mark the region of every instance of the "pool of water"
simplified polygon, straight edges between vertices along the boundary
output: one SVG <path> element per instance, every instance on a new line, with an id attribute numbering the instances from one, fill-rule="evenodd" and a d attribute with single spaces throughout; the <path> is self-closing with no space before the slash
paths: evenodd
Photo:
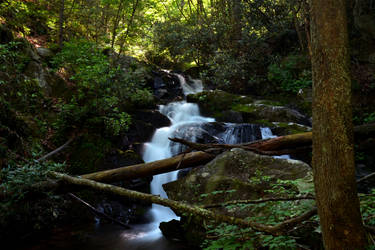
<path id="1" fill-rule="evenodd" d="M 150 234 L 150 224 L 140 225 L 133 225 L 131 229 L 124 229 L 123 227 L 112 224 L 93 225 L 95 224 L 83 227 L 75 228 L 62 228 L 52 232 L 50 236 L 40 241 L 17 247 L 13 246 L 7 249 L 32 250 L 61 250 L 65 249 L 90 250 L 168 250 L 190 250 L 193 249 L 183 242 L 175 242 L 167 240 L 166 238 L 159 234 Z"/>

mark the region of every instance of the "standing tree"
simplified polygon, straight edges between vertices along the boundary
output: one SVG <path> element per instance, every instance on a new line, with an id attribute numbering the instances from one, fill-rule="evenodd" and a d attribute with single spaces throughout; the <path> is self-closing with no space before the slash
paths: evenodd
<path id="1" fill-rule="evenodd" d="M 366 237 L 364 228 L 362 223 L 357 194 L 355 178 L 352 114 L 351 107 L 351 84 L 349 58 L 346 10 L 346 0 L 312 0 L 311 6 L 312 60 L 313 80 L 314 84 L 313 91 L 314 95 L 313 108 L 313 166 L 316 197 L 325 248 L 329 250 L 344 249 L 364 249 L 366 244 Z"/>
<path id="2" fill-rule="evenodd" d="M 64 16 L 65 0 L 61 0 L 60 2 L 59 15 L 59 37 L 58 41 L 59 47 L 61 50 L 63 46 L 64 26 Z"/>

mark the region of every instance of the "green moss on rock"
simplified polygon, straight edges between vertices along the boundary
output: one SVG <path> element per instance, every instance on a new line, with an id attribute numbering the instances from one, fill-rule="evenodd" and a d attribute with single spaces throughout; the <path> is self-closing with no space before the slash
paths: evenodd
<path id="1" fill-rule="evenodd" d="M 190 102 L 198 103 L 200 107 L 203 114 L 212 116 L 217 114 L 223 111 L 231 109 L 233 105 L 237 104 L 241 104 L 250 103 L 253 101 L 251 97 L 232 94 L 221 90 L 214 90 L 212 91 L 204 91 L 200 93 L 188 95 L 187 100 Z"/>

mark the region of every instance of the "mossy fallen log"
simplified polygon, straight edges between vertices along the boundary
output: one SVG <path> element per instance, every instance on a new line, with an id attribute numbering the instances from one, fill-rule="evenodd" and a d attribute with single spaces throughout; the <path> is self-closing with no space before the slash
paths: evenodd
<path id="1" fill-rule="evenodd" d="M 177 213 L 187 213 L 202 217 L 202 219 L 214 220 L 218 222 L 224 222 L 230 224 L 237 225 L 243 228 L 251 228 L 256 231 L 274 235 L 282 235 L 287 233 L 291 229 L 302 222 L 314 216 L 317 212 L 316 207 L 298 216 L 294 217 L 272 226 L 225 215 L 197 206 L 187 204 L 183 202 L 180 202 L 168 199 L 155 195 L 143 193 L 108 184 L 97 182 L 92 180 L 74 177 L 65 174 L 54 172 L 50 172 L 50 175 L 55 178 L 70 184 L 87 187 L 97 190 L 126 197 L 133 199 L 141 200 L 150 202 L 169 207 Z"/>

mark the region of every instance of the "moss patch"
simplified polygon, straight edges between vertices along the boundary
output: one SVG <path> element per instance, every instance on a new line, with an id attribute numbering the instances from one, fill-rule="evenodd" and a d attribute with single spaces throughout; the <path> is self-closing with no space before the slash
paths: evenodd
<path id="1" fill-rule="evenodd" d="M 218 90 L 212 91 L 204 91 L 200 93 L 188 95 L 187 100 L 190 102 L 198 103 L 201 109 L 202 113 L 213 116 L 223 111 L 232 109 L 232 105 L 241 104 L 252 103 L 253 99 L 251 97 L 245 96 L 235 95 L 224 91 Z"/>

